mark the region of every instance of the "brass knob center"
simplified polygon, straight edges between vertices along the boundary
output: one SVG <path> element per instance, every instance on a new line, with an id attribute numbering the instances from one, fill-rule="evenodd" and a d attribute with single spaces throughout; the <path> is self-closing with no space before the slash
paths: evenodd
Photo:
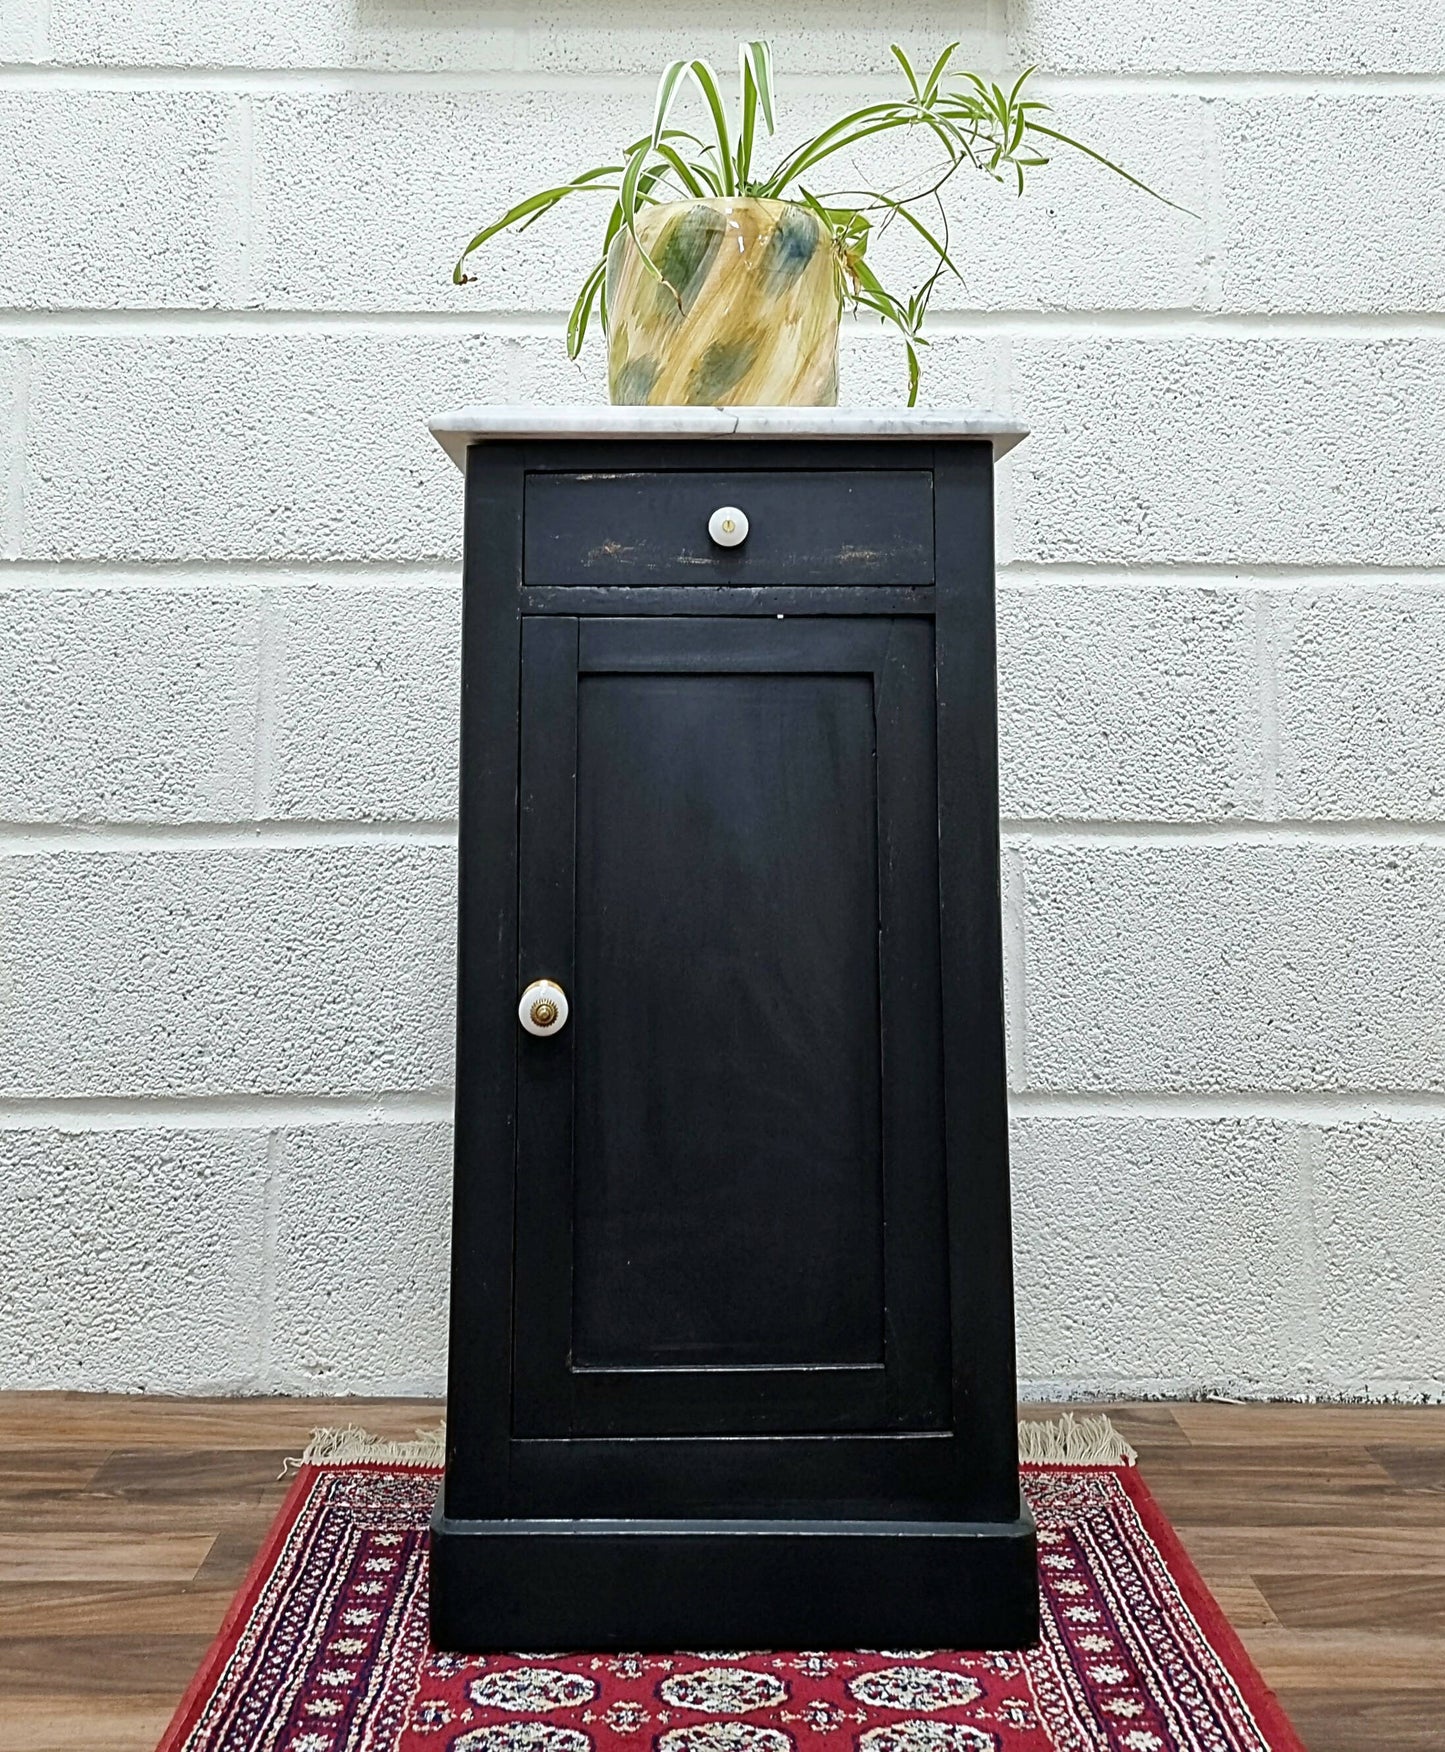
<path id="1" fill-rule="evenodd" d="M 568 1020 L 569 1006 L 565 991 L 554 981 L 545 979 L 531 981 L 521 994 L 518 1002 L 517 1015 L 522 1028 L 534 1036 L 551 1036 L 564 1028 Z"/>

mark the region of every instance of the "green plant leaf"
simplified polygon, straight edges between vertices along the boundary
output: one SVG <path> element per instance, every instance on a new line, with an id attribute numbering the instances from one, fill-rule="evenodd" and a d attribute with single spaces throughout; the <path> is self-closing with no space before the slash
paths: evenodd
<path id="1" fill-rule="evenodd" d="M 774 73 L 771 45 L 765 40 L 759 40 L 748 45 L 750 57 L 758 84 L 760 102 L 765 125 L 770 136 L 776 129 L 776 109 Z"/>
<path id="2" fill-rule="evenodd" d="M 831 231 L 835 229 L 835 215 L 837 210 L 828 210 L 805 188 L 800 187 L 799 191 L 801 202 L 813 212 Z"/>
<path id="3" fill-rule="evenodd" d="M 655 98 L 651 143 L 654 147 L 662 140 L 669 113 L 688 71 L 689 63 L 685 60 L 675 60 L 667 65 L 660 77 Z"/>
<path id="4" fill-rule="evenodd" d="M 757 115 L 760 108 L 766 132 L 772 136 L 776 126 L 771 46 L 763 40 L 741 43 L 739 51 L 741 95 L 741 119 L 736 156 L 738 190 L 746 191 L 750 185 Z"/>
<path id="5" fill-rule="evenodd" d="M 711 193 L 718 193 L 717 180 L 708 166 L 696 164 L 689 165 L 675 148 L 665 142 L 655 148 L 657 154 L 663 158 L 676 174 L 687 192 L 700 199 Z"/>
<path id="6" fill-rule="evenodd" d="M 654 144 L 654 150 L 670 161 L 679 173 L 686 172 L 697 178 L 702 187 L 698 192 L 704 195 L 721 193 L 721 181 L 704 155 L 713 149 L 688 130 L 669 128 L 663 131 L 660 142 Z M 696 150 L 688 154 L 672 143 L 679 142 Z M 643 141 L 636 141 L 624 150 L 629 155 Z"/>
<path id="7" fill-rule="evenodd" d="M 453 283 L 459 285 L 468 283 L 469 279 L 462 271 L 467 258 L 484 243 L 494 236 L 514 225 L 524 228 L 550 210 L 570 194 L 599 188 L 606 193 L 609 186 L 601 182 L 604 177 L 620 175 L 624 167 L 607 165 L 581 173 L 570 182 L 540 191 L 518 203 L 499 218 L 476 234 L 462 251 L 453 270 Z"/>
<path id="8" fill-rule="evenodd" d="M 664 277 L 651 256 L 642 244 L 636 230 L 636 214 L 640 196 L 640 186 L 652 149 L 649 141 L 643 139 L 629 157 L 619 192 L 622 220 L 645 267 L 660 282 L 666 284 Z"/>
<path id="9" fill-rule="evenodd" d="M 920 99 L 921 91 L 915 71 L 907 55 L 900 45 L 893 42 L 890 46 L 890 51 L 899 63 L 907 79 L 915 99 Z"/>
<path id="10" fill-rule="evenodd" d="M 905 125 L 916 112 L 911 105 L 892 102 L 878 102 L 864 107 L 840 118 L 799 147 L 775 169 L 762 186 L 762 193 L 780 196 L 797 177 L 812 164 L 820 162 L 852 141 L 848 131 L 882 115 L 898 118 L 891 125 Z"/>
<path id="11" fill-rule="evenodd" d="M 921 92 L 921 98 L 926 103 L 931 102 L 937 93 L 942 76 L 953 56 L 959 47 L 959 42 L 955 41 L 947 46 L 941 53 L 930 72 Z"/>
<path id="12" fill-rule="evenodd" d="M 665 124 L 679 95 L 684 81 L 690 79 L 697 87 L 708 106 L 714 124 L 723 194 L 736 193 L 735 180 L 736 168 L 731 154 L 725 109 L 715 74 L 707 61 L 698 59 L 670 62 L 660 78 L 655 101 L 651 144 L 655 147 L 664 137 Z"/>
<path id="13" fill-rule="evenodd" d="M 893 199 L 875 191 L 871 197 L 900 217 L 921 236 L 934 252 L 940 269 L 946 267 L 960 283 L 964 284 L 963 276 L 951 258 L 947 249 L 909 208 L 904 202 Z"/>
<path id="14" fill-rule="evenodd" d="M 602 254 L 605 259 L 612 243 L 619 231 L 623 228 L 624 222 L 620 197 L 614 204 L 604 236 Z"/>
<path id="15" fill-rule="evenodd" d="M 758 93 L 744 46 L 740 51 L 740 66 L 741 104 L 738 136 L 735 152 L 735 170 L 738 189 L 747 192 L 750 177 L 758 102 Z"/>
<path id="16" fill-rule="evenodd" d="M 594 302 L 603 288 L 606 272 L 606 256 L 594 266 L 586 278 L 570 313 L 567 330 L 567 348 L 569 357 L 575 360 L 579 355 L 584 342 Z"/>
<path id="17" fill-rule="evenodd" d="M 725 106 L 718 85 L 716 76 L 710 65 L 702 59 L 694 59 L 688 63 L 688 71 L 711 111 L 717 142 L 717 149 L 724 182 L 723 194 L 730 195 L 737 193 L 734 165 L 731 152 Z"/>
<path id="18" fill-rule="evenodd" d="M 766 192 L 783 196 L 787 188 L 805 171 L 876 133 L 919 126 L 921 118 L 914 105 L 879 103 L 851 113 L 801 146 L 769 177 Z"/>
<path id="19" fill-rule="evenodd" d="M 1042 135 L 1066 145 L 1092 159 L 1164 204 L 1193 218 L 1201 217 L 1197 213 L 1170 199 L 1099 152 L 1061 132 L 1040 123 L 1029 123 L 1029 132 Z"/>
<path id="20" fill-rule="evenodd" d="M 872 295 L 873 300 L 878 301 L 880 308 L 886 306 L 896 321 L 902 314 L 902 307 L 894 297 L 887 292 L 870 266 L 860 258 L 856 265 L 856 275 L 859 282 L 866 292 Z"/>
<path id="21" fill-rule="evenodd" d="M 639 212 L 651 203 L 737 194 L 794 200 L 811 210 L 830 238 L 839 301 L 895 327 L 904 341 L 909 373 L 909 404 L 915 405 L 930 300 L 944 272 L 964 279 L 950 252 L 948 215 L 939 191 L 965 164 L 1023 192 L 1026 175 L 1049 164 L 1055 144 L 1077 151 L 1177 211 L 1190 212 L 1095 149 L 1053 126 L 1050 105 L 1026 94 L 1034 68 L 1024 68 L 1007 90 L 974 71 L 953 68 L 959 43 L 948 43 L 923 76 L 900 44 L 889 45 L 907 86 L 900 99 L 868 103 L 836 118 L 784 156 L 768 175 L 754 180 L 754 159 L 762 133 L 774 134 L 777 122 L 772 55 L 767 41 L 753 40 L 739 46 L 740 93 L 736 137 L 730 139 L 729 114 L 712 67 L 699 57 L 671 61 L 659 78 L 650 131 L 628 145 L 613 163 L 595 167 L 519 202 L 472 238 L 453 269 L 453 280 L 465 284 L 469 256 L 500 232 L 525 230 L 574 193 L 599 190 L 612 196 L 600 260 L 594 263 L 577 294 L 567 325 L 568 351 L 574 358 L 584 343 L 594 313 L 608 326 L 606 259 L 618 236 L 626 229 L 649 274 L 666 286 L 666 277 L 639 240 Z M 925 187 L 878 189 L 865 185 L 830 192 L 812 188 L 814 168 L 884 132 L 926 129 L 948 159 Z M 872 241 L 901 219 L 927 247 L 932 261 L 926 277 L 902 298 L 887 290 L 869 260 Z M 687 85 L 695 85 L 709 113 L 708 137 L 668 124 Z M 933 225 L 921 219 L 920 204 L 931 198 L 939 215 Z"/>
<path id="22" fill-rule="evenodd" d="M 731 155 L 725 108 L 713 69 L 706 61 L 699 59 L 673 61 L 666 67 L 659 81 L 655 102 L 651 143 L 654 148 L 666 137 L 666 122 L 685 82 L 689 80 L 696 85 L 708 106 L 714 126 L 720 163 L 720 178 L 723 194 L 735 193 L 736 168 Z M 771 85 L 769 85 L 769 106 L 771 106 Z"/>

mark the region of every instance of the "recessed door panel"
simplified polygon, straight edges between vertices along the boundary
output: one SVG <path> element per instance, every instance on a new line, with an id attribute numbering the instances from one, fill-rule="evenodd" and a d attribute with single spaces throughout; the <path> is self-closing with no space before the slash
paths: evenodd
<path id="1" fill-rule="evenodd" d="M 577 1366 L 882 1364 L 884 1321 L 875 750 L 872 677 L 865 674 L 583 674 L 579 689 L 575 989 L 582 995 L 575 1039 L 572 1356 Z"/>
<path id="2" fill-rule="evenodd" d="M 573 620 L 557 617 L 524 622 L 518 983 L 555 978 L 571 1000 L 563 1030 L 519 1040 L 513 1422 L 518 1436 L 791 1433 L 943 1428 L 950 1412 L 941 1091 L 932 632 L 923 620 Z"/>

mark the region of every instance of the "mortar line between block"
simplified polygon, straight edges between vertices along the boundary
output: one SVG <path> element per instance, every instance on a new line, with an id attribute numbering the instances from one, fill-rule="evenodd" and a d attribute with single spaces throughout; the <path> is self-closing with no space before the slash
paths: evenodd
<path id="1" fill-rule="evenodd" d="M 255 302 L 256 273 L 254 253 L 254 98 L 250 91 L 237 94 L 234 110 L 235 130 L 233 143 L 234 161 L 233 209 L 235 213 L 234 241 L 236 250 L 234 294 L 237 301 L 245 306 Z"/>
<path id="2" fill-rule="evenodd" d="M 10 415 L 7 439 L 9 451 L 3 526 L 0 549 L 6 560 L 16 559 L 24 552 L 25 534 L 25 504 L 28 468 L 28 441 L 33 344 L 25 341 L 19 349 L 12 378 Z"/>
<path id="3" fill-rule="evenodd" d="M 1268 593 L 1255 593 L 1253 601 L 1260 743 L 1260 813 L 1266 819 L 1273 820 L 1279 816 L 1281 743 L 1275 606 Z"/>
<path id="4" fill-rule="evenodd" d="M 460 590 L 459 564 L 443 558 L 409 560 L 377 559 L 317 560 L 258 557 L 254 559 L 115 559 L 95 558 L 17 559 L 0 555 L 0 590 L 40 587 L 91 589 L 211 589 L 221 586 L 246 589 L 262 578 L 275 590 L 323 587 L 339 590 L 432 589 Z"/>
<path id="5" fill-rule="evenodd" d="M 1239 1090 L 1140 1090 L 1088 1091 L 1035 1087 L 1011 1096 L 1010 1109 L 1015 1119 L 1088 1120 L 1110 1118 L 1139 1121 L 1164 1120 L 1214 1121 L 1263 1119 L 1322 1126 L 1384 1120 L 1434 1124 L 1445 1122 L 1445 1089 Z"/>
<path id="6" fill-rule="evenodd" d="M 1001 826 L 1005 839 L 1025 838 L 1038 844 L 1072 847 L 1107 846 L 1141 850 L 1188 844 L 1234 849 L 1264 849 L 1271 846 L 1382 849 L 1418 846 L 1435 847 L 1445 843 L 1445 820 L 1265 818 L 1241 815 L 1208 819 L 1160 821 L 1060 818 L 1003 818 Z"/>
<path id="7" fill-rule="evenodd" d="M 1052 561 L 1022 558 L 1000 563 L 998 569 L 1008 587 L 1021 590 L 1065 586 L 1111 589 L 1200 589 L 1243 592 L 1267 589 L 1272 596 L 1303 588 L 1316 589 L 1360 590 L 1388 582 L 1403 590 L 1436 592 L 1445 582 L 1445 569 L 1434 563 L 1404 562 L 1337 563 L 1264 561 L 1252 562 L 1095 560 Z M 1010 455 L 1001 466 L 1007 471 L 1014 459 Z"/>
<path id="8" fill-rule="evenodd" d="M 1009 1086 L 1012 1091 L 1024 1092 L 1028 1086 L 1027 1011 L 1026 972 L 1026 874 L 1018 847 L 1007 847 L 1003 849 L 1004 889 L 1004 908 L 1005 990 L 1008 1002 L 1008 1026 L 1006 1033 Z"/>
<path id="9" fill-rule="evenodd" d="M 224 335 L 273 337 L 312 334 L 327 338 L 387 334 L 409 338 L 456 333 L 466 337 L 513 336 L 561 341 L 566 332 L 567 312 L 559 308 L 484 307 L 476 304 L 391 306 L 289 305 L 279 304 L 116 307 L 9 307 L 0 309 L 0 335 L 129 336 L 143 333 L 163 339 Z M 930 313 L 928 331 L 933 340 L 994 338 L 1091 343 L 1100 341 L 1313 342 L 1323 338 L 1372 344 L 1388 341 L 1438 341 L 1445 332 L 1445 310 L 1396 308 L 1369 310 L 1213 310 L 1189 304 L 1163 307 L 1085 306 L 1067 309 L 1003 306 L 935 308 Z M 859 318 L 846 317 L 844 330 L 872 337 L 874 331 Z"/>
<path id="10" fill-rule="evenodd" d="M 416 1089 L 322 1093 L 218 1092 L 201 1095 L 61 1095 L 0 1098 L 0 1131 L 57 1129 L 68 1133 L 139 1129 L 258 1130 L 338 1125 L 354 1127 L 451 1123 L 454 1093 L 448 1084 Z M 1318 1127 L 1385 1121 L 1445 1128 L 1445 1090 L 1097 1092 L 1054 1091 L 1035 1088 L 1010 1093 L 1009 1106 L 1013 1120 L 1089 1121 L 1094 1120 L 1211 1122 L 1262 1119 Z"/>
<path id="11" fill-rule="evenodd" d="M 202 1095 L 65 1096 L 0 1098 L 0 1131 L 47 1129 L 81 1132 L 139 1129 L 204 1130 L 267 1130 L 328 1125 L 365 1126 L 450 1122 L 454 1097 L 449 1086 L 408 1090 L 320 1094 L 219 1092 Z"/>
<path id="12" fill-rule="evenodd" d="M 456 844 L 457 826 L 455 820 L 321 821 L 251 819 L 245 822 L 72 824 L 0 824 L 0 856 L 17 858 L 67 853 L 117 854 L 151 852 L 281 851 L 331 847 L 342 848 L 430 847 L 450 850 Z"/>
<path id="13" fill-rule="evenodd" d="M 498 65 L 449 70 L 332 64 L 302 66 L 134 64 L 103 65 L 32 60 L 0 62 L 0 89 L 245 91 L 260 93 L 301 89 L 309 95 L 328 95 L 356 90 L 419 94 L 484 94 L 538 89 L 579 96 L 634 95 L 650 105 L 658 71 L 652 62 L 632 69 L 576 68 L 543 69 L 533 65 Z M 1059 90 L 1082 96 L 1146 94 L 1185 98 L 1213 95 L 1284 96 L 1299 94 L 1336 96 L 1435 95 L 1445 90 L 1445 69 L 1350 71 L 1315 69 L 1051 69 L 1043 63 L 1035 75 L 1037 95 Z M 788 85 L 794 95 L 811 93 L 843 100 L 854 94 L 865 100 L 897 91 L 897 71 L 881 63 L 876 69 L 794 71 Z M 972 46 L 976 60 L 984 55 L 984 29 Z"/>
<path id="14" fill-rule="evenodd" d="M 261 593 L 257 611 L 257 669 L 255 710 L 253 734 L 252 814 L 259 821 L 267 819 L 272 809 L 278 732 L 277 727 L 279 679 L 277 671 L 280 660 L 277 618 L 283 611 L 270 590 Z"/>
<path id="15" fill-rule="evenodd" d="M 452 849 L 458 828 L 454 819 L 324 820 L 257 817 L 243 821 L 23 822 L 0 823 L 0 856 L 14 858 L 57 854 L 302 849 L 332 847 L 376 848 L 414 846 Z M 1167 821 L 1004 817 L 999 821 L 1005 854 L 1026 842 L 1041 847 L 1106 847 L 1140 851 L 1187 845 L 1240 850 L 1286 846 L 1294 848 L 1427 849 L 1445 846 L 1445 821 L 1265 819 L 1246 817 Z"/>
<path id="16" fill-rule="evenodd" d="M 1307 1382 L 1317 1382 L 1321 1374 L 1322 1305 L 1317 1203 L 1314 1175 L 1314 1127 L 1302 1124 L 1295 1131 L 1293 1143 L 1296 1172 L 1296 1212 L 1299 1252 L 1303 1363 Z"/>
<path id="17" fill-rule="evenodd" d="M 220 558 L 16 558 L 0 554 L 0 590 L 37 587 L 107 589 L 211 588 L 225 583 L 251 584 L 261 577 L 276 588 L 396 589 L 459 589 L 459 562 L 445 556 L 411 559 Z M 1365 589 L 1386 581 L 1405 591 L 1435 592 L 1445 585 L 1445 566 L 1416 562 L 1353 562 L 1334 564 L 1311 561 L 1160 561 L 1000 559 L 996 567 L 1006 588 L 1020 590 L 1065 586 L 1111 589 L 1250 591 L 1269 588 L 1271 595 L 1298 588 Z M 1002 482 L 1014 462 L 1009 456 L 999 468 Z"/>
<path id="18" fill-rule="evenodd" d="M 284 1136 L 278 1129 L 266 1134 L 266 1170 L 263 1197 L 260 1282 L 258 1291 L 257 1376 L 263 1386 L 271 1381 L 276 1279 L 276 1262 L 282 1177 L 284 1172 Z"/>

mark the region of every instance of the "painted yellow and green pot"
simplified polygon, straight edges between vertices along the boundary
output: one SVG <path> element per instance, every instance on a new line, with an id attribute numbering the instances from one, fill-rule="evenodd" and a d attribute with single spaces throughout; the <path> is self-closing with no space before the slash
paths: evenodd
<path id="1" fill-rule="evenodd" d="M 837 398 L 837 355 L 841 302 L 839 274 L 829 232 L 813 212 L 792 202 L 743 197 L 651 205 L 637 215 L 637 237 L 664 277 L 661 282 L 649 272 L 629 232 L 619 232 L 608 253 L 607 272 L 609 390 L 614 405 L 835 405 Z"/>

